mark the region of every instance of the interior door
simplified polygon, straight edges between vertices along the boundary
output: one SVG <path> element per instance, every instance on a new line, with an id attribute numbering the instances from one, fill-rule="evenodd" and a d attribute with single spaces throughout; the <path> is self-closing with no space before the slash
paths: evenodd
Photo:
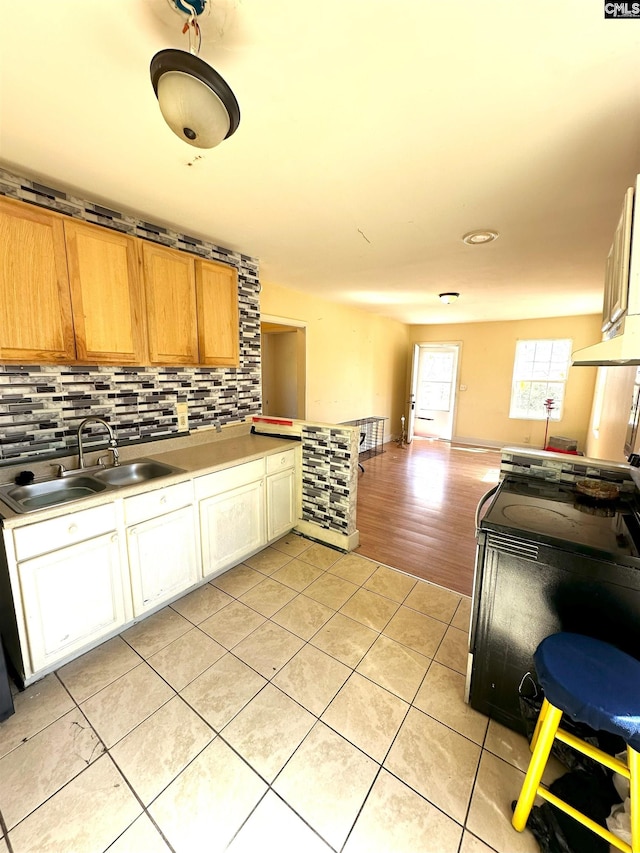
<path id="1" fill-rule="evenodd" d="M 453 438 L 459 355 L 459 344 L 440 344 L 418 344 L 415 398 L 415 420 L 412 431 L 417 435 L 449 440 Z"/>

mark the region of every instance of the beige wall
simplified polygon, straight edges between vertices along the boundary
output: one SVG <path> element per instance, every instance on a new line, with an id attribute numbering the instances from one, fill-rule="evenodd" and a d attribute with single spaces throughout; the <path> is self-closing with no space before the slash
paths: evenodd
<path id="1" fill-rule="evenodd" d="M 270 283 L 262 283 L 261 314 L 306 323 L 307 330 L 307 419 L 334 423 L 372 415 L 387 417 L 386 434 L 399 435 L 401 414 L 405 414 L 412 346 L 415 342 L 462 342 L 459 383 L 468 387 L 459 393 L 454 438 L 483 441 L 499 445 L 512 444 L 543 446 L 545 421 L 512 420 L 508 417 L 515 346 L 517 339 L 571 337 L 574 350 L 589 345 L 600 339 L 601 318 L 597 315 L 502 322 L 420 326 L 410 326 Z M 550 423 L 549 433 L 578 439 L 580 450 L 586 450 L 597 368 L 572 367 L 569 373 L 562 421 Z M 615 446 L 620 426 L 615 429 L 609 421 L 616 419 L 612 407 L 600 426 L 601 451 L 607 434 Z M 588 453 L 601 458 L 616 459 L 608 446 L 606 453 Z"/>
<path id="2" fill-rule="evenodd" d="M 546 422 L 509 419 L 511 385 L 516 343 L 517 339 L 572 338 L 574 350 L 591 344 L 601 339 L 599 315 L 501 322 L 422 326 L 410 326 L 410 343 L 462 341 L 459 383 L 467 386 L 467 390 L 458 392 L 458 406 L 454 435 L 458 440 L 482 440 L 498 444 L 515 444 L 542 447 Z M 584 452 L 588 431 L 597 368 L 585 367 L 571 367 L 568 376 L 563 417 L 560 422 L 550 422 L 549 433 L 577 439 Z"/>
<path id="3" fill-rule="evenodd" d="M 408 327 L 398 322 L 263 281 L 260 300 L 262 314 L 285 319 L 305 322 L 307 326 L 307 404 L 306 417 L 310 420 L 334 423 L 371 416 L 388 417 L 384 433 L 398 435 L 400 431 L 400 418 L 403 413 L 408 345 Z"/>
<path id="4" fill-rule="evenodd" d="M 624 446 L 632 399 L 635 375 L 637 370 L 637 366 L 614 366 L 598 368 L 596 388 L 586 447 L 586 454 L 595 458 L 617 461 L 626 461 Z"/>
<path id="5" fill-rule="evenodd" d="M 297 331 L 261 334 L 262 354 L 262 392 L 263 414 L 291 418 L 298 418 L 297 381 Z"/>

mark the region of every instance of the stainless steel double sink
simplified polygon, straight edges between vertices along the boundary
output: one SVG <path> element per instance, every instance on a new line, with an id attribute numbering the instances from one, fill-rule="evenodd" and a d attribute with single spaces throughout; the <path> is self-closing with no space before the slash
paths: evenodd
<path id="1" fill-rule="evenodd" d="M 64 476 L 25 485 L 9 485 L 0 487 L 0 498 L 17 513 L 28 513 L 78 500 L 108 490 L 112 490 L 138 484 L 184 472 L 182 469 L 149 459 L 143 458 L 104 468 L 86 473 L 80 468 L 77 473 L 68 471 Z"/>

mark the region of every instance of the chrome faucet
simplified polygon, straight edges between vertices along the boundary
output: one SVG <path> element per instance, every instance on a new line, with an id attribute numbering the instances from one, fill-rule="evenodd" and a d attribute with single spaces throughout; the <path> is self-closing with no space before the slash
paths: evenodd
<path id="1" fill-rule="evenodd" d="M 84 429 L 88 424 L 95 423 L 103 425 L 106 429 L 109 435 L 109 449 L 113 456 L 113 463 L 116 467 L 119 463 L 119 453 L 115 433 L 111 427 L 103 418 L 90 416 L 84 419 L 80 424 L 77 431 L 78 446 L 79 466 L 80 470 L 84 468 L 84 452 L 82 434 Z"/>

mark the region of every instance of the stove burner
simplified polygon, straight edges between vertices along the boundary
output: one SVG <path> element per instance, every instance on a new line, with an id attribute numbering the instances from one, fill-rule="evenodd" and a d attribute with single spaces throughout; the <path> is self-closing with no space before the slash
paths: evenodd
<path id="1" fill-rule="evenodd" d="M 508 504 L 502 507 L 502 514 L 507 520 L 523 526 L 525 529 L 546 530 L 552 533 L 557 533 L 571 529 L 575 529 L 579 526 L 577 521 L 567 517 L 562 511 L 548 508 L 521 504 Z"/>

